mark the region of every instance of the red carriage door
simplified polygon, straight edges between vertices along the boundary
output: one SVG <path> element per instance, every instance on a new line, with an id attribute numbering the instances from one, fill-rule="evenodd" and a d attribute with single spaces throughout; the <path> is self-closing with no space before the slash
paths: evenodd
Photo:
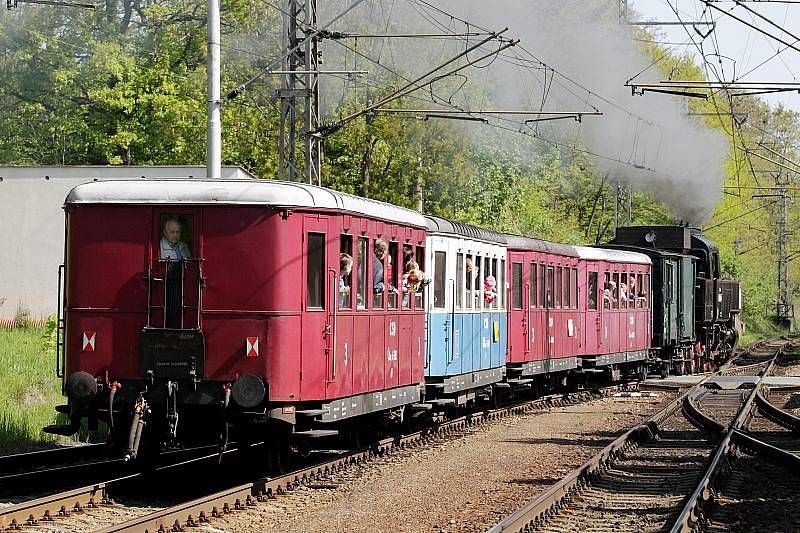
<path id="1" fill-rule="evenodd" d="M 511 303 L 509 312 L 510 318 L 509 351 L 511 355 L 510 362 L 524 362 L 530 349 L 529 338 L 529 312 L 524 307 L 523 294 L 524 290 L 523 273 L 523 253 L 509 253 L 509 265 L 510 271 L 508 277 L 510 281 Z"/>
<path id="2" fill-rule="evenodd" d="M 198 208 L 175 207 L 159 209 L 154 212 L 152 241 L 149 268 L 145 278 L 148 284 L 148 305 L 146 325 L 153 328 L 182 329 L 191 329 L 196 330 L 200 328 L 202 263 L 200 244 L 201 217 Z"/>
<path id="3" fill-rule="evenodd" d="M 338 233 L 330 230 L 328 217 L 317 215 L 304 215 L 303 243 L 303 280 L 302 355 L 302 395 L 305 400 L 326 399 L 331 384 L 336 382 L 337 377 L 336 336 L 336 320 L 338 297 Z"/>

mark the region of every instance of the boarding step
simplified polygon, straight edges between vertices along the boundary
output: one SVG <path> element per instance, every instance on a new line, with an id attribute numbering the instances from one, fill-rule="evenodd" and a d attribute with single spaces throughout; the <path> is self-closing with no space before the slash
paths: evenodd
<path id="1" fill-rule="evenodd" d="M 582 371 L 585 373 L 596 373 L 594 374 L 600 373 L 604 373 L 606 369 L 598 368 L 584 368 Z"/>
<path id="2" fill-rule="evenodd" d="M 495 383 L 492 385 L 496 388 L 507 389 L 511 388 L 511 384 L 507 382 L 497 382 L 499 383 Z"/>
<path id="3" fill-rule="evenodd" d="M 516 379 L 508 379 L 507 382 L 511 385 L 524 385 L 532 383 L 534 380 L 530 378 L 520 378 Z"/>
<path id="4" fill-rule="evenodd" d="M 433 405 L 428 403 L 416 403 L 409 406 L 414 410 L 423 410 L 423 411 L 432 409 Z"/>
<path id="5" fill-rule="evenodd" d="M 308 409 L 306 410 L 297 410 L 296 415 L 300 416 L 313 417 L 322 416 L 326 411 L 322 409 Z"/>
<path id="6" fill-rule="evenodd" d="M 314 429 L 310 430 L 300 431 L 294 433 L 293 435 L 298 437 L 313 438 L 321 438 L 326 437 L 335 436 L 339 434 L 338 430 L 326 429 Z"/>

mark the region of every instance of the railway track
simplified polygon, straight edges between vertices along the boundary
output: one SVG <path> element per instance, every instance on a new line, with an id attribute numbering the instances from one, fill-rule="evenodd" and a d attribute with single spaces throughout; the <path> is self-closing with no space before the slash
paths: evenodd
<path id="1" fill-rule="evenodd" d="M 768 374 L 773 370 L 775 360 L 789 342 L 783 341 L 759 343 L 736 362 L 726 366 L 718 375 L 707 377 L 646 422 L 628 431 L 579 468 L 491 529 L 491 533 L 523 531 L 565 532 L 570 531 L 689 531 L 706 525 L 705 513 L 716 482 L 724 479 L 718 474 L 723 470 L 728 474 L 738 470 L 731 468 L 733 454 L 747 450 L 771 466 L 778 462 L 780 470 L 797 457 L 773 447 L 768 451 L 743 433 L 756 410 L 756 397 L 761 388 L 760 378 L 750 380 L 747 376 Z M 732 383 L 751 383 L 756 385 L 745 390 L 724 388 Z M 740 472 L 734 475 L 744 485 Z M 715 385 L 714 389 L 706 387 L 706 382 Z"/>
<path id="2" fill-rule="evenodd" d="M 303 484 L 315 482 L 349 467 L 393 451 L 450 437 L 469 427 L 481 424 L 507 416 L 526 413 L 583 402 L 624 389 L 628 389 L 630 385 L 617 385 L 594 391 L 585 391 L 564 395 L 552 395 L 501 408 L 481 411 L 438 423 L 431 427 L 408 434 L 385 438 L 364 449 L 341 454 L 315 464 L 310 464 L 284 475 L 254 477 L 251 472 L 248 481 L 228 485 L 182 501 L 169 507 L 111 525 L 99 531 L 106 532 L 127 531 L 148 532 L 169 531 L 210 521 L 215 517 L 257 505 L 261 501 L 274 498 Z M 23 528 L 43 521 L 50 522 L 66 517 L 73 512 L 81 512 L 95 507 L 114 505 L 119 493 L 136 493 L 135 486 L 151 486 L 178 481 L 183 483 L 176 491 L 185 490 L 186 478 L 176 474 L 172 465 L 149 473 L 137 473 L 59 493 L 33 501 L 24 502 L 0 509 L 0 530 Z M 202 461 L 217 460 L 216 455 L 185 462 L 182 467 L 185 471 L 203 469 Z M 205 471 L 204 478 L 214 478 L 211 474 Z M 235 475 L 226 475 L 226 479 L 237 479 Z"/>

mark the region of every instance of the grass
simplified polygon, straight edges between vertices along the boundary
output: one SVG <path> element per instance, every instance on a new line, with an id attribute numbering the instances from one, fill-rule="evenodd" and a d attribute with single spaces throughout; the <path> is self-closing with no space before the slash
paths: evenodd
<path id="1" fill-rule="evenodd" d="M 23 327 L 10 330 L 0 328 L 0 453 L 8 453 L 47 446 L 60 438 L 42 432 L 41 428 L 56 421 L 54 406 L 65 401 L 61 394 L 61 380 L 55 374 L 55 322 L 51 319 L 43 328 Z"/>
<path id="2" fill-rule="evenodd" d="M 768 318 L 760 316 L 750 316 L 744 318 L 745 327 L 745 331 L 738 343 L 737 346 L 744 346 L 761 339 L 774 338 L 787 334 L 787 330 L 776 327 L 774 323 Z"/>

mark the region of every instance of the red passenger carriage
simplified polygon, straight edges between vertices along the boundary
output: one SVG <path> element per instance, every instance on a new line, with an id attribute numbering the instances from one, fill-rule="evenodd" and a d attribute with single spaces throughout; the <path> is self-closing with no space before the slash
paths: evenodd
<path id="1" fill-rule="evenodd" d="M 581 346 L 581 333 L 579 321 L 579 294 L 577 288 L 578 257 L 572 246 L 516 236 L 507 236 L 510 291 L 508 372 L 526 379 L 541 375 L 548 375 L 552 377 L 565 376 L 567 371 L 577 367 Z"/>
<path id="2" fill-rule="evenodd" d="M 73 189 L 66 201 L 67 218 L 64 352 L 65 384 L 72 424 L 50 430 L 65 433 L 76 430 L 82 416 L 98 417 L 114 425 L 120 439 L 133 441 L 142 415 L 151 421 L 146 431 L 161 440 L 179 440 L 198 429 L 202 431 L 231 422 L 258 422 L 309 436 L 322 424 L 372 412 L 385 412 L 419 400 L 424 373 L 424 310 L 421 299 L 389 291 L 389 283 L 399 288 L 404 257 L 424 258 L 426 220 L 417 212 L 316 187 L 273 181 L 145 180 L 89 183 Z M 386 291 L 376 292 L 376 263 L 382 263 Z M 379 260 L 374 252 L 377 239 L 387 242 L 388 253 Z M 341 253 L 353 257 L 352 272 L 341 272 Z M 167 241 L 167 230 L 180 229 L 180 244 Z"/>

